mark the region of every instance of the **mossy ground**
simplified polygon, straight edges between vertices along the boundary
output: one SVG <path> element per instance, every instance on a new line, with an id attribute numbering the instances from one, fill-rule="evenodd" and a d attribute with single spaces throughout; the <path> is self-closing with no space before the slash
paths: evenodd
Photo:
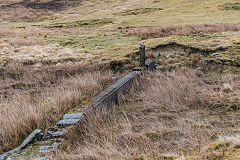
<path id="1" fill-rule="evenodd" d="M 199 153 L 200 152 L 193 153 L 192 155 L 188 156 L 187 155 L 187 159 L 211 159 L 228 160 L 238 160 L 240 157 L 240 148 L 238 147 L 232 147 L 226 142 L 212 142 L 214 143 L 210 143 L 205 149 L 205 150 Z"/>
<path id="2" fill-rule="evenodd" d="M 18 160 L 20 159 L 31 160 L 35 158 L 41 157 L 43 156 L 44 158 L 44 154 L 38 152 L 41 145 L 42 146 L 48 146 L 53 144 L 55 142 L 48 140 L 50 141 L 36 142 L 28 146 L 27 147 L 27 148 L 23 150 L 18 153 L 15 153 L 10 156 L 11 159 L 12 157 L 12 160 Z"/>
<path id="3" fill-rule="evenodd" d="M 90 28 L 94 27 L 92 28 L 100 27 L 107 24 L 113 23 L 114 20 L 110 18 L 108 19 L 109 18 L 105 18 L 101 19 L 97 19 L 83 20 L 82 20 L 70 22 L 60 23 L 56 23 L 46 26 L 48 28 L 70 28 L 83 27 Z"/>

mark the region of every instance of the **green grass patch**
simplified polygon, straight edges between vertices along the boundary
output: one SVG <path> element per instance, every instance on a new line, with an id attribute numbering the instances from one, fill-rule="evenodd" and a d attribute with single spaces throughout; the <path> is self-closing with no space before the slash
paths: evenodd
<path id="1" fill-rule="evenodd" d="M 234 44 L 238 44 L 240 41 L 239 37 L 240 37 L 239 32 L 226 32 L 222 33 L 204 34 L 203 33 L 195 34 L 187 36 L 173 36 L 157 38 L 149 39 L 143 41 L 143 42 L 146 46 L 150 48 L 155 47 L 161 44 L 164 45 L 164 44 L 173 43 L 177 43 L 183 45 L 187 47 L 192 47 L 197 48 L 203 50 L 209 51 L 213 51 L 219 48 L 228 48 L 235 45 L 235 46 L 239 46 Z"/>
<path id="2" fill-rule="evenodd" d="M 113 23 L 114 21 L 113 19 L 109 18 L 105 18 L 101 19 L 96 19 L 82 20 L 70 22 L 58 23 L 51 24 L 46 27 L 49 28 L 73 28 L 80 27 L 91 28 L 98 27 L 102 26 L 106 24 Z"/>
<path id="3" fill-rule="evenodd" d="M 114 50 L 118 50 L 118 46 L 122 46 L 122 48 L 126 48 L 126 43 L 136 42 L 140 40 L 138 37 L 134 36 L 128 36 L 124 34 L 116 32 L 110 32 L 106 34 L 100 33 L 98 33 L 88 34 L 76 36 L 72 35 L 60 36 L 54 36 L 45 38 L 46 43 L 57 43 L 65 47 L 65 46 L 75 48 L 80 48 L 84 49 L 88 52 L 94 53 L 95 52 L 99 51 L 108 50 L 113 52 Z"/>
<path id="4" fill-rule="evenodd" d="M 55 141 L 47 140 L 49 141 L 37 142 L 33 143 L 35 144 L 30 145 L 25 149 L 19 153 L 16 153 L 12 154 L 10 158 L 12 158 L 12 160 L 27 159 L 33 159 L 39 157 L 37 156 L 41 156 L 40 155 L 39 151 L 38 153 L 40 146 L 49 146 L 53 144 L 54 142 Z"/>
<path id="5" fill-rule="evenodd" d="M 133 15 L 146 14 L 157 11 L 162 10 L 164 9 L 160 8 L 138 8 L 136 9 L 128 10 L 115 14 L 118 15 L 124 16 Z"/>

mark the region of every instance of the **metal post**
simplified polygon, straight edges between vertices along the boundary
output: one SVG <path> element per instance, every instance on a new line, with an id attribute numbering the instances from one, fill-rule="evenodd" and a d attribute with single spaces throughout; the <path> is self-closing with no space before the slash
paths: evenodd
<path id="1" fill-rule="evenodd" d="M 145 53 L 146 55 L 145 50 L 145 45 L 142 45 L 141 43 L 140 48 L 140 66 L 143 67 L 145 66 L 145 60 L 146 58 Z"/>

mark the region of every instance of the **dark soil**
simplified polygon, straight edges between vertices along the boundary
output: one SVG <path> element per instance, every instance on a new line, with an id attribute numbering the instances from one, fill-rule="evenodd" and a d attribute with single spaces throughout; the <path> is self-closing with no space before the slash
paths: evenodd
<path id="1" fill-rule="evenodd" d="M 229 2 L 230 3 L 227 3 L 220 7 L 223 8 L 225 10 L 233 10 L 240 11 L 240 2 L 233 3 Z"/>
<path id="2" fill-rule="evenodd" d="M 28 8 L 40 10 L 56 11 L 60 11 L 66 9 L 68 7 L 73 7 L 79 5 L 83 1 L 81 0 L 50 0 L 47 2 L 34 2 L 30 0 L 24 0 L 24 1 L 16 3 L 5 5 L 3 5 L 0 9 L 9 9 L 16 8 L 20 6 L 22 6 Z"/>

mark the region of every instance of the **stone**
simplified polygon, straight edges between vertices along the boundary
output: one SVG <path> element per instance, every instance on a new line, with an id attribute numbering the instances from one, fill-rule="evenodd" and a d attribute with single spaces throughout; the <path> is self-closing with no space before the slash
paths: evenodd
<path id="1" fill-rule="evenodd" d="M 71 61 L 67 61 L 66 64 L 68 65 L 72 65 L 74 63 Z"/>
<path id="2" fill-rule="evenodd" d="M 56 66 L 57 68 L 61 68 L 65 66 L 61 63 L 57 63 Z"/>
<path id="3" fill-rule="evenodd" d="M 37 63 L 33 65 L 35 68 L 38 68 L 42 67 L 42 63 Z"/>
<path id="4" fill-rule="evenodd" d="M 117 79 L 117 77 L 115 76 L 113 76 L 112 79 L 113 80 Z"/>
<path id="5" fill-rule="evenodd" d="M 34 70 L 37 71 L 41 71 L 42 63 L 37 63 L 33 65 Z"/>
<path id="6" fill-rule="evenodd" d="M 140 71 L 134 71 L 122 77 L 113 84 L 111 85 L 103 91 L 98 94 L 97 96 L 93 97 L 92 101 L 92 103 L 93 101 L 91 110 L 97 107 L 110 105 L 115 103 L 115 104 L 117 103 L 118 95 L 118 94 L 132 82 L 135 77 L 141 73 Z"/>
<path id="7" fill-rule="evenodd" d="M 60 128 L 57 127 L 53 128 L 49 128 L 47 134 L 44 138 L 44 140 L 55 139 L 56 141 L 56 138 L 61 138 L 65 136 L 66 134 L 66 129 L 64 128 Z"/>
<path id="8" fill-rule="evenodd" d="M 59 147 L 60 143 L 55 142 L 50 146 L 40 146 L 39 151 L 39 153 L 46 153 L 55 152 L 55 150 Z"/>
<path id="9" fill-rule="evenodd" d="M 39 157 L 33 159 L 35 160 L 44 160 L 48 159 L 47 155 L 46 157 Z"/>
<path id="10" fill-rule="evenodd" d="M 39 138 L 43 136 L 43 134 L 41 130 L 39 129 L 37 129 L 33 131 L 24 141 L 20 146 L 20 149 L 24 149 L 27 145 L 33 142 L 34 140 Z"/>
<path id="11" fill-rule="evenodd" d="M 133 71 L 142 71 L 146 68 L 144 67 L 137 67 L 133 68 Z"/>
<path id="12" fill-rule="evenodd" d="M 55 132 L 50 132 L 49 134 L 54 138 L 58 137 L 62 137 L 67 133 L 63 131 L 57 131 Z"/>
<path id="13" fill-rule="evenodd" d="M 47 153 L 52 152 L 53 147 L 51 146 L 40 146 L 39 151 L 39 153 Z"/>
<path id="14" fill-rule="evenodd" d="M 20 151 L 21 148 L 19 147 L 17 148 L 16 148 L 1 155 L 0 156 L 0 160 L 4 160 L 5 159 L 10 155 L 13 153 Z"/>
<path id="15" fill-rule="evenodd" d="M 59 126 L 72 125 L 77 123 L 81 120 L 79 119 L 65 119 L 61 120 L 55 125 Z"/>
<path id="16" fill-rule="evenodd" d="M 73 113 L 71 114 L 65 114 L 63 117 L 63 119 L 81 119 L 83 115 L 82 113 Z"/>
<path id="17" fill-rule="evenodd" d="M 56 151 L 60 145 L 60 143 L 56 142 L 55 141 L 52 145 L 52 151 L 55 152 L 56 152 Z"/>
<path id="18" fill-rule="evenodd" d="M 148 70 L 152 71 L 156 70 L 156 63 L 154 59 L 147 59 L 145 62 L 145 66 L 146 66 Z"/>

